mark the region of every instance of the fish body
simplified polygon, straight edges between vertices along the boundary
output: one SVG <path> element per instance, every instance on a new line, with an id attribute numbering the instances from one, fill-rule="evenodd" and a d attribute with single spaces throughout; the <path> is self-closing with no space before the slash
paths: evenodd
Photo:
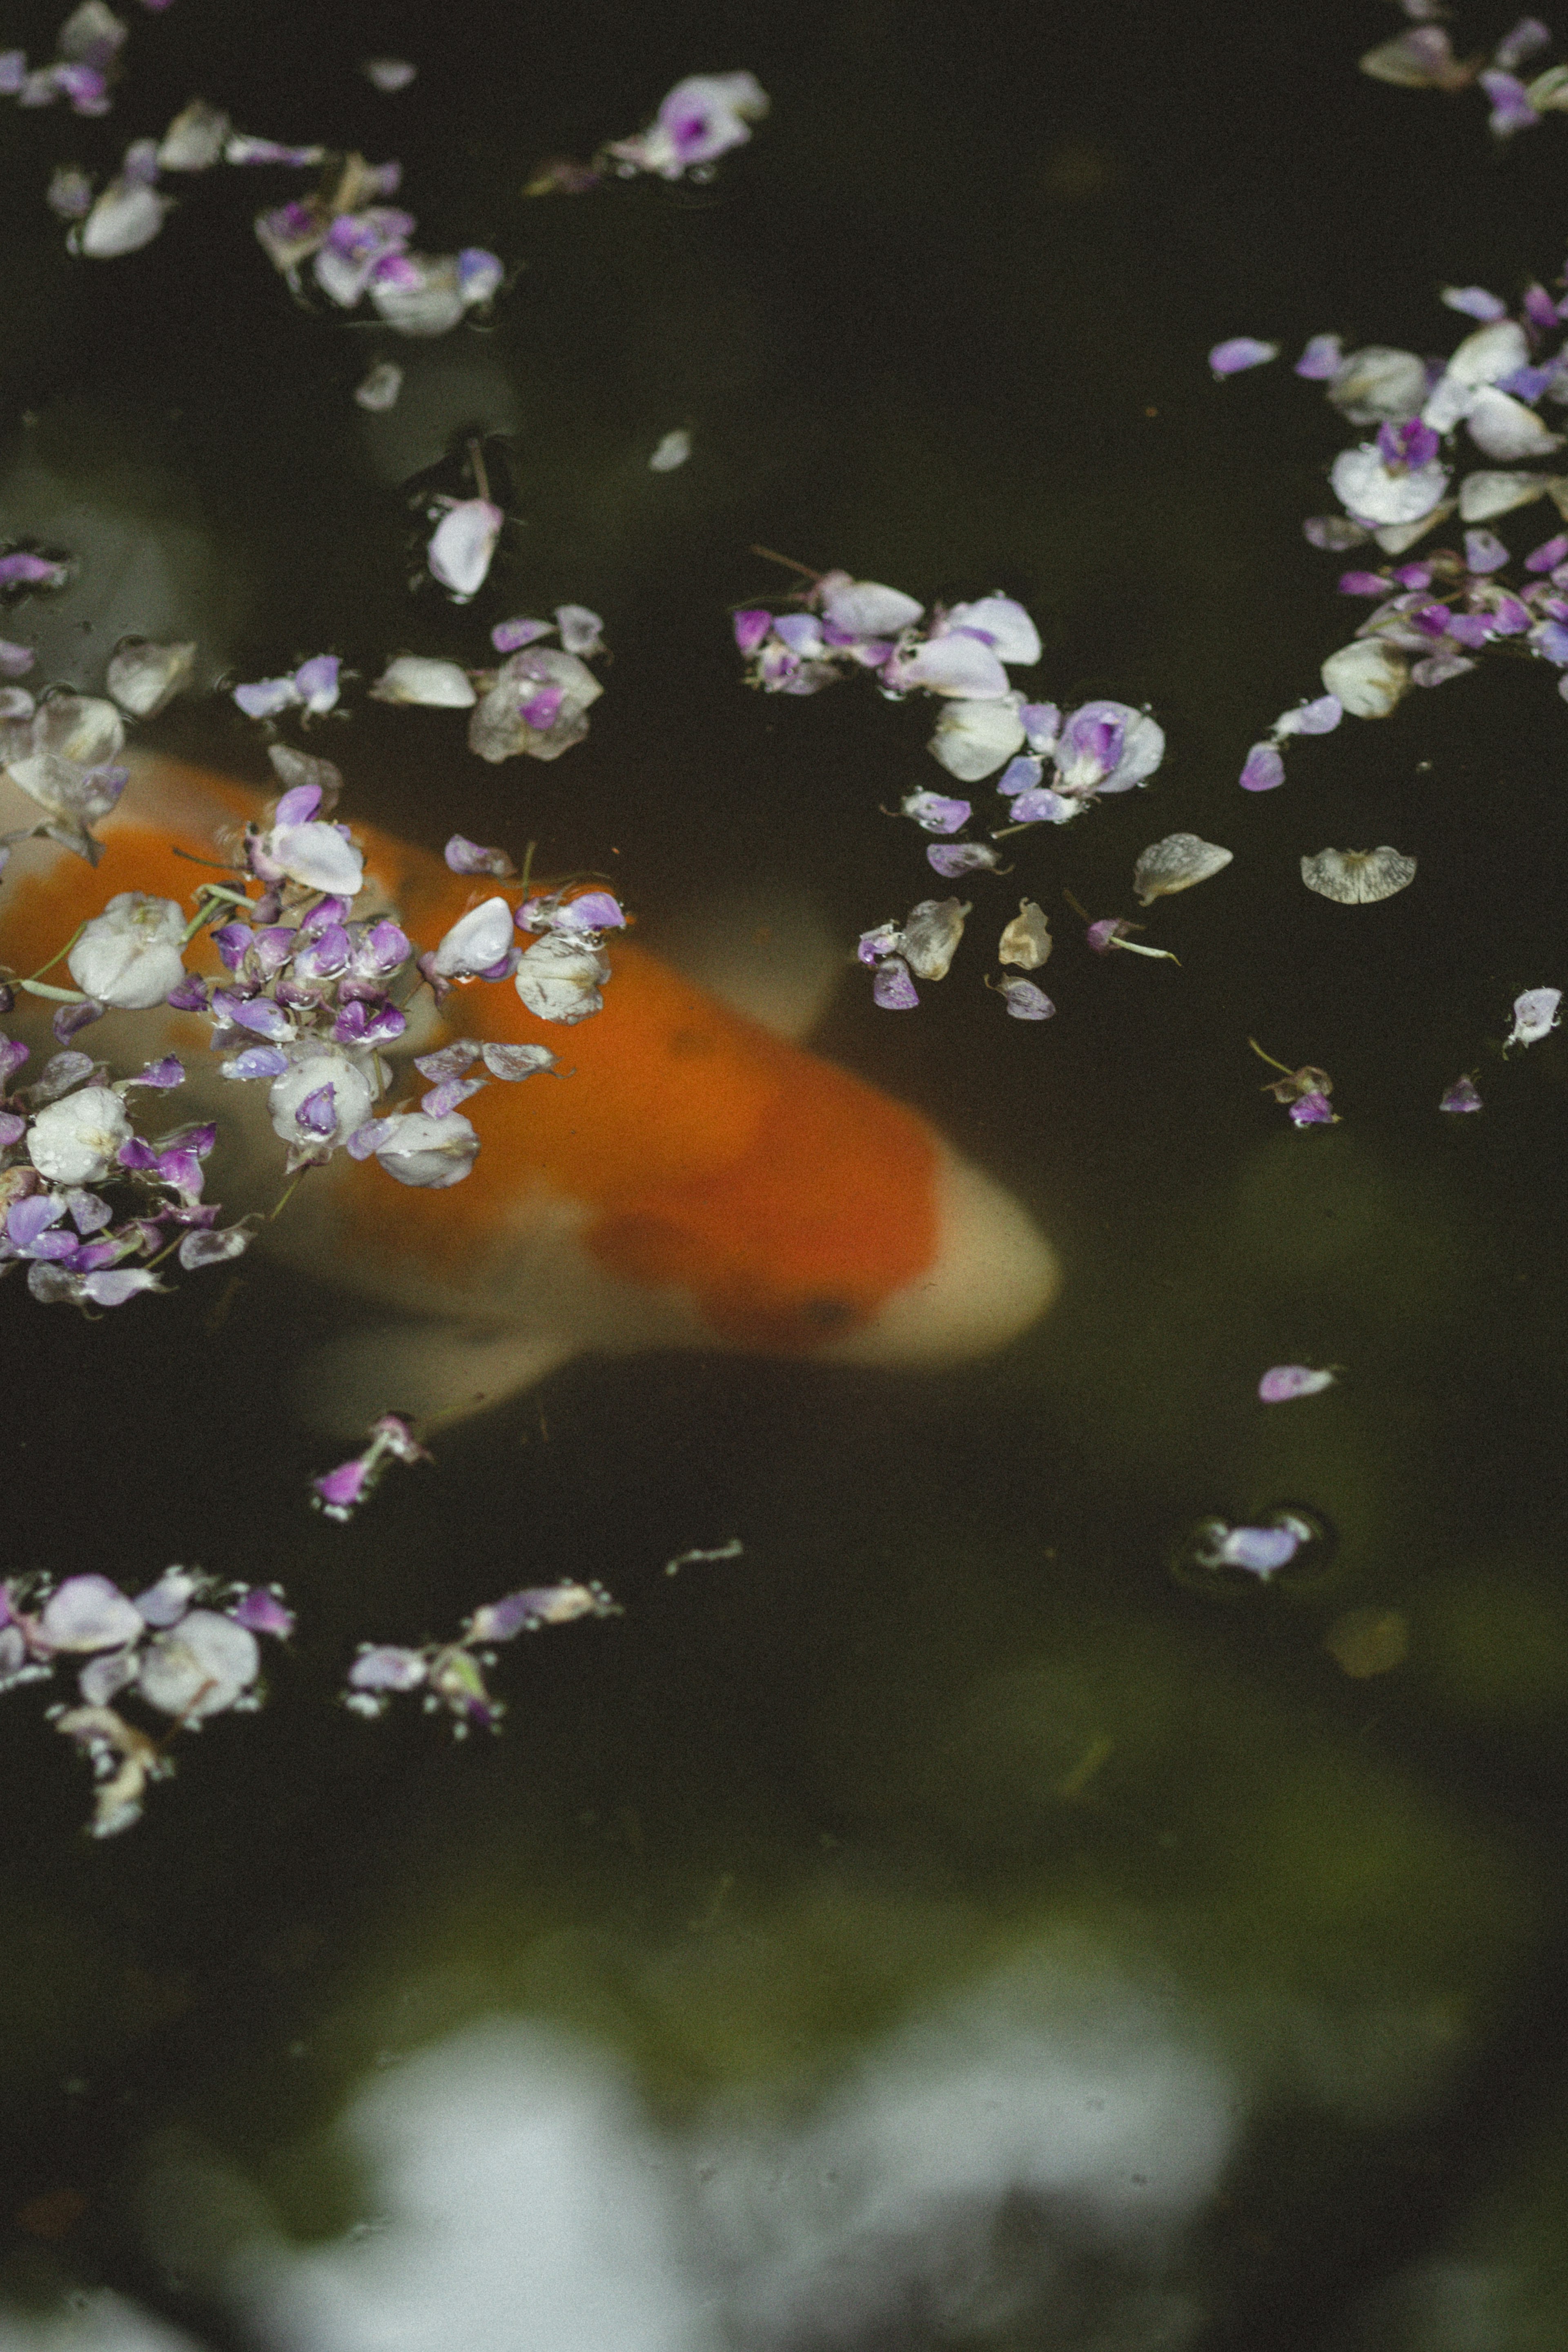
<path id="1" fill-rule="evenodd" d="M 1003 1343 L 1035 1319 L 1057 1286 L 1054 1255 L 1023 1210 L 912 1110 L 730 1007 L 631 941 L 611 945 L 603 1011 L 566 1029 L 531 1015 L 508 982 L 461 982 L 437 1011 L 416 1013 L 384 1110 L 423 1088 L 405 1057 L 462 1038 L 550 1046 L 570 1074 L 490 1086 L 465 1107 L 482 1140 L 470 1174 L 440 1191 L 400 1187 L 376 1161 L 339 1154 L 308 1174 L 266 1236 L 269 1248 L 401 1318 L 397 1325 L 351 1332 L 308 1376 L 311 1418 L 350 1431 L 387 1408 L 453 1417 L 498 1401 L 581 1350 L 691 1345 L 896 1367 L 957 1361 Z M 238 834 L 262 803 L 238 786 L 162 761 L 139 772 L 102 832 L 106 850 L 98 868 L 45 841 L 20 844 L 0 892 L 0 961 L 21 974 L 35 970 L 116 892 L 131 889 L 189 902 L 202 872 L 191 858 L 232 865 Z M 266 1084 L 219 1078 L 205 1020 L 164 1010 L 108 1015 L 78 1041 L 121 1073 L 162 1052 L 180 1053 L 193 1076 L 170 1101 L 172 1117 L 216 1116 L 230 1136 L 208 1187 L 230 1214 L 269 1207 L 281 1187 L 281 1149 L 266 1113 Z M 431 852 L 356 824 L 368 884 L 353 912 L 391 910 L 423 951 L 497 885 L 455 875 Z M 217 952 L 202 934 L 186 958 L 192 968 L 218 972 Z M 6 828 L 37 812 L 0 806 Z"/>

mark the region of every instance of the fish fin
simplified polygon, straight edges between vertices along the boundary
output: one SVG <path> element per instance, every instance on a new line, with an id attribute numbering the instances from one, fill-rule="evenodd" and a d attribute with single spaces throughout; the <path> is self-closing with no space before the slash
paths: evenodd
<path id="1" fill-rule="evenodd" d="M 577 1352 L 574 1343 L 552 1334 L 481 1329 L 464 1323 L 425 1320 L 362 1328 L 329 1345 L 307 1362 L 296 1386 L 296 1402 L 305 1421 L 327 1434 L 348 1437 L 362 1434 L 383 1412 L 396 1412 L 424 1426 L 464 1420 L 538 1382 Z"/>
<path id="2" fill-rule="evenodd" d="M 789 1043 L 801 1043 L 821 1023 L 847 961 L 843 942 L 833 935 L 816 898 L 780 888 L 741 892 L 667 922 L 651 919 L 639 927 L 638 939 L 702 990 Z"/>

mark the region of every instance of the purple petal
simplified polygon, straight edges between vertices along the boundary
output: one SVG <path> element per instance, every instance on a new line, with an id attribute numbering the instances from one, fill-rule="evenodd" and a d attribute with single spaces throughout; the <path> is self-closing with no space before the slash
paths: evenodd
<path id="1" fill-rule="evenodd" d="M 226 1612 L 236 1623 L 254 1633 L 265 1633 L 280 1639 L 287 1638 L 293 1632 L 296 1621 L 295 1616 L 272 1591 L 262 1586 L 249 1589 Z"/>
<path id="2" fill-rule="evenodd" d="M 285 792 L 277 803 L 274 818 L 275 827 L 291 826 L 308 823 L 315 819 L 323 797 L 321 785 L 308 782 Z M 302 669 L 298 677 L 303 677 L 306 673 Z"/>
<path id="3" fill-rule="evenodd" d="M 1524 570 L 1537 573 L 1550 572 L 1568 556 L 1568 533 L 1560 533 L 1536 548 L 1524 558 Z"/>
<path id="4" fill-rule="evenodd" d="M 1508 549 L 1493 532 L 1482 530 L 1469 530 L 1464 536 L 1466 563 L 1472 573 L 1488 573 L 1506 564 L 1510 559 Z"/>
<path id="5" fill-rule="evenodd" d="M 459 835 L 455 835 L 446 843 L 444 855 L 447 867 L 455 873 L 470 875 L 484 873 L 501 879 L 516 875 L 517 869 L 511 859 L 500 849 L 479 845 Z"/>
<path id="6" fill-rule="evenodd" d="M 1338 584 L 1340 593 L 1355 596 L 1380 597 L 1388 594 L 1389 583 L 1383 575 L 1363 570 L 1353 570 L 1343 573 Z"/>
<path id="7" fill-rule="evenodd" d="M 491 643 L 499 653 L 510 654 L 543 636 L 554 633 L 555 623 L 524 617 L 518 617 L 495 625 L 491 632 Z"/>
<path id="8" fill-rule="evenodd" d="M 1470 1078 L 1464 1075 L 1448 1088 L 1441 1098 L 1438 1108 L 1442 1112 L 1455 1115 L 1477 1112 L 1482 1108 L 1482 1098 Z"/>
<path id="9" fill-rule="evenodd" d="M 1284 782 L 1284 765 L 1279 751 L 1268 742 L 1258 742 L 1251 747 L 1239 779 L 1242 790 L 1257 793 L 1275 789 Z"/>
<path id="10" fill-rule="evenodd" d="M 997 992 L 1005 998 L 1008 1013 L 1013 1018 L 1029 1021 L 1041 1021 L 1053 1016 L 1056 1010 L 1053 1003 L 1033 983 L 1024 978 L 1008 978 L 998 983 Z"/>
<path id="11" fill-rule="evenodd" d="M 873 990 L 873 1002 L 882 1009 L 892 1010 L 914 1009 L 919 1004 L 919 999 L 905 962 L 899 957 L 890 957 L 877 965 L 874 972 Z"/>
<path id="12" fill-rule="evenodd" d="M 1258 1390 L 1259 1396 L 1265 1402 L 1284 1402 L 1316 1393 L 1334 1383 L 1334 1373 L 1325 1370 L 1316 1370 L 1298 1364 L 1274 1366 L 1260 1378 Z"/>
<path id="13" fill-rule="evenodd" d="M 1497 296 L 1478 285 L 1461 288 L 1447 287 L 1441 289 L 1439 298 L 1446 307 L 1481 321 L 1494 321 L 1508 316 L 1508 306 Z"/>
<path id="14" fill-rule="evenodd" d="M 1300 1128 L 1321 1124 L 1334 1124 L 1335 1118 L 1327 1097 L 1320 1092 L 1311 1092 L 1300 1097 L 1289 1107 L 1289 1116 L 1292 1124 Z"/>
<path id="15" fill-rule="evenodd" d="M 1304 379 L 1317 381 L 1331 380 L 1339 373 L 1344 362 L 1341 338 L 1335 333 L 1319 333 L 1310 339 L 1294 367 L 1294 373 Z"/>
<path id="16" fill-rule="evenodd" d="M 995 868 L 999 863 L 998 852 L 987 845 L 978 844 L 931 844 L 926 850 L 927 861 L 936 874 L 944 878 L 954 878 L 967 872 Z"/>
<path id="17" fill-rule="evenodd" d="M 1215 376 L 1220 379 L 1271 361 L 1279 355 L 1280 345 L 1247 336 L 1238 336 L 1222 341 L 1212 348 L 1208 354 L 1208 362 Z"/>

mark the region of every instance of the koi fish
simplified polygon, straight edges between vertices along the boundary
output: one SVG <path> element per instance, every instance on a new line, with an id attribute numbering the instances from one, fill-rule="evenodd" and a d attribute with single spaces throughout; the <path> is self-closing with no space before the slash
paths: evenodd
<path id="1" fill-rule="evenodd" d="M 532 1016 L 508 984 L 472 981 L 412 1024 L 398 1053 L 430 1052 L 457 1038 L 548 1045 L 570 1058 L 570 1074 L 491 1087 L 466 1106 L 482 1142 L 467 1178 L 441 1191 L 399 1187 L 376 1162 L 339 1154 L 308 1173 L 265 1236 L 268 1249 L 400 1318 L 348 1335 L 307 1376 L 306 1411 L 317 1425 L 349 1433 L 387 1410 L 453 1419 L 497 1403 L 580 1353 L 687 1346 L 890 1368 L 941 1367 L 998 1348 L 1034 1322 L 1058 1286 L 1055 1255 L 1021 1206 L 908 1108 L 721 1002 L 632 942 L 611 944 L 603 1011 L 566 1031 Z M 34 971 L 116 892 L 131 889 L 188 901 L 199 875 L 190 858 L 232 865 L 243 824 L 262 815 L 262 802 L 236 785 L 162 761 L 139 770 L 103 831 L 98 868 L 41 839 L 18 844 L 0 891 L 0 960 L 14 972 Z M 110 1013 L 79 1040 L 119 1070 L 172 1051 L 191 1074 L 171 1111 L 221 1121 L 209 1189 L 226 1216 L 270 1206 L 281 1186 L 279 1147 L 266 1113 L 266 1086 L 218 1077 L 204 1020 L 168 1011 Z M 423 951 L 497 885 L 452 874 L 436 855 L 358 824 L 368 886 L 354 912 L 391 912 Z M 0 830 L 37 818 L 37 806 L 0 780 Z M 190 968 L 218 973 L 216 951 L 202 933 L 186 956 Z"/>

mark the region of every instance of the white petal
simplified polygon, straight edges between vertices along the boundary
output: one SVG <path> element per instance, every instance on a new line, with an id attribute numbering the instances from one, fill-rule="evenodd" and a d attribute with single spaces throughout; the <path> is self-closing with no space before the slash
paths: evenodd
<path id="1" fill-rule="evenodd" d="M 374 1155 L 382 1167 L 399 1182 L 417 1189 L 444 1189 L 466 1177 L 479 1148 L 479 1139 L 468 1119 L 455 1112 L 438 1118 L 417 1112 L 392 1116 L 384 1123 L 390 1131 L 377 1146 Z"/>
<path id="2" fill-rule="evenodd" d="M 102 192 L 81 226 L 78 241 L 79 251 L 89 258 L 111 258 L 139 250 L 152 241 L 160 231 L 172 201 L 141 183 L 116 179 Z"/>
<path id="3" fill-rule="evenodd" d="M 352 898 L 363 884 L 363 855 L 330 824 L 314 820 L 307 824 L 275 828 L 265 840 L 266 850 L 288 877 L 311 888 Z"/>
<path id="4" fill-rule="evenodd" d="M 1040 641 L 1033 621 L 1021 604 L 999 593 L 952 608 L 946 614 L 945 629 L 977 631 L 988 639 L 999 661 L 1008 666 L 1033 666 L 1041 656 Z"/>
<path id="5" fill-rule="evenodd" d="M 392 660 L 380 679 L 370 689 L 371 698 L 392 703 L 445 708 L 470 708 L 476 702 L 476 689 L 466 674 L 455 662 L 432 657 L 400 656 Z"/>
<path id="6" fill-rule="evenodd" d="M 884 675 L 888 684 L 901 688 L 919 687 L 940 694 L 974 698 L 995 698 L 1009 693 L 1007 672 L 992 649 L 977 639 L 955 635 L 931 639 L 890 662 Z"/>
<path id="7" fill-rule="evenodd" d="M 612 974 L 608 958 L 564 936 L 552 934 L 542 939 L 523 956 L 515 977 L 516 991 L 527 1009 L 541 1019 L 570 1025 L 602 1009 L 601 988 Z"/>
<path id="8" fill-rule="evenodd" d="M 144 719 L 156 715 L 190 681 L 197 648 L 193 642 L 160 645 L 142 641 L 123 646 L 109 662 L 105 682 L 115 701 L 134 718 Z"/>
<path id="9" fill-rule="evenodd" d="M 1365 346 L 1349 354 L 1329 389 L 1328 399 L 1351 423 L 1405 422 L 1420 411 L 1426 392 L 1425 362 L 1415 353 L 1393 347 Z"/>
<path id="10" fill-rule="evenodd" d="M 1486 456 L 1503 461 L 1540 457 L 1561 446 L 1564 436 L 1551 432 L 1543 421 L 1525 404 L 1490 385 L 1476 392 L 1466 422 L 1470 436 Z"/>
<path id="11" fill-rule="evenodd" d="M 504 517 L 500 509 L 484 498 L 455 503 L 445 513 L 428 543 L 427 558 L 431 572 L 438 582 L 464 599 L 471 597 L 485 582 Z"/>
<path id="12" fill-rule="evenodd" d="M 1530 352 L 1524 329 L 1510 319 L 1486 324 L 1462 341 L 1448 362 L 1448 373 L 1461 383 L 1474 386 L 1491 384 L 1529 363 Z"/>
<path id="13" fill-rule="evenodd" d="M 854 581 L 827 591 L 821 598 L 821 608 L 826 618 L 837 627 L 865 637 L 895 636 L 920 618 L 925 606 L 903 593 L 876 582 Z"/>
<path id="14" fill-rule="evenodd" d="M 1383 718 L 1390 714 L 1409 685 L 1408 666 L 1397 653 L 1374 638 L 1357 640 L 1325 658 L 1320 674 L 1325 689 L 1337 696 L 1347 713 L 1362 718 Z"/>
<path id="15" fill-rule="evenodd" d="M 1471 523 L 1488 520 L 1536 499 L 1550 487 L 1551 478 L 1543 475 L 1481 470 L 1468 474 L 1460 482 L 1458 511 L 1462 521 Z"/>
<path id="16" fill-rule="evenodd" d="M 692 436 L 688 431 L 677 428 L 664 435 L 648 460 L 649 470 L 664 473 L 676 469 L 688 460 L 692 453 Z"/>
<path id="17" fill-rule="evenodd" d="M 998 769 L 1024 746 L 1025 729 L 1019 716 L 1019 697 L 982 701 L 954 699 L 942 711 L 927 748 L 945 769 L 961 782 L 977 782 Z"/>
<path id="18" fill-rule="evenodd" d="M 497 894 L 465 914 L 444 935 L 434 952 L 434 971 L 443 978 L 474 976 L 491 969 L 505 957 L 515 937 L 512 905 Z"/>
<path id="19" fill-rule="evenodd" d="M 225 1709 L 256 1679 L 260 1666 L 259 1646 L 251 1631 L 216 1612 L 195 1609 L 149 1644 L 138 1678 L 138 1694 L 162 1713 L 193 1720 Z"/>

